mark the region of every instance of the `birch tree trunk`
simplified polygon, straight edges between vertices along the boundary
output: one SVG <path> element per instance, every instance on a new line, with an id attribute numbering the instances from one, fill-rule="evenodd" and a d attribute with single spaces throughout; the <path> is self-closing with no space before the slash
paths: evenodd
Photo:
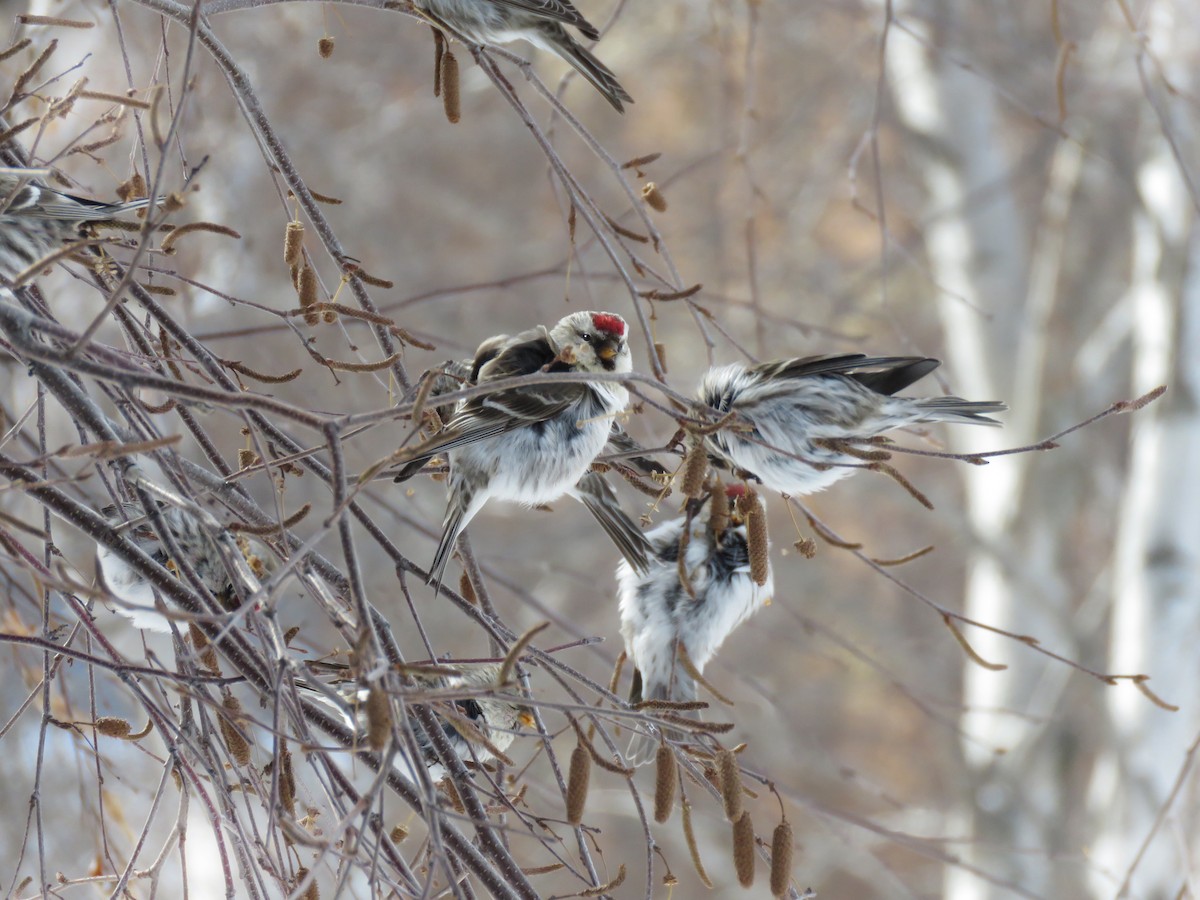
<path id="1" fill-rule="evenodd" d="M 1103 894 L 1122 896 L 1161 898 L 1196 896 L 1200 888 L 1200 825 L 1196 813 L 1195 747 L 1200 724 L 1196 687 L 1200 680 L 1200 659 L 1195 650 L 1200 627 L 1200 484 L 1194 474 L 1200 455 L 1200 359 L 1200 231 L 1196 230 L 1195 157 L 1198 136 L 1193 111 L 1178 103 L 1152 76 L 1146 80 L 1147 94 L 1161 116 L 1148 111 L 1143 126 L 1145 152 L 1136 179 L 1142 206 L 1134 215 L 1134 271 L 1127 298 L 1133 329 L 1133 380 L 1136 393 L 1169 383 L 1170 394 L 1136 420 L 1122 508 L 1112 591 L 1111 666 L 1117 670 L 1151 675 L 1150 687 L 1181 707 L 1175 714 L 1153 706 L 1128 687 L 1109 696 L 1108 709 L 1115 737 L 1093 784 L 1094 813 L 1105 824 L 1097 843 L 1097 856 L 1106 866 Z M 1145 68 L 1159 62 L 1175 89 L 1187 90 L 1194 81 L 1195 39 L 1170 8 L 1157 8 L 1147 30 L 1157 57 L 1139 60 Z"/>

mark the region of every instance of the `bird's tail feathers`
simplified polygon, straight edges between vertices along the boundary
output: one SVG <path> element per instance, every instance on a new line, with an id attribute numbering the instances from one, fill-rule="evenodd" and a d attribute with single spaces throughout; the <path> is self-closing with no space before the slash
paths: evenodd
<path id="1" fill-rule="evenodd" d="M 957 397 L 950 396 L 919 400 L 917 406 L 927 415 L 930 421 L 942 421 L 995 426 L 1003 424 L 983 414 L 1003 412 L 1008 409 L 1004 403 L 991 401 L 968 401 Z"/>
<path id="2" fill-rule="evenodd" d="M 167 201 L 167 197 L 144 198 L 118 203 L 105 203 L 87 200 L 47 188 L 41 189 L 64 198 L 60 201 L 46 202 L 39 204 L 43 214 L 56 219 L 86 222 L 100 222 L 111 219 L 153 206 L 160 206 Z"/>
<path id="3" fill-rule="evenodd" d="M 430 567 L 426 583 L 434 586 L 435 590 L 441 586 L 445 569 L 458 537 L 465 528 L 473 514 L 468 517 L 468 504 L 457 502 L 458 498 L 452 492 L 444 522 L 442 535 L 436 552 Z"/>
<path id="4" fill-rule="evenodd" d="M 576 40 L 558 23 L 545 23 L 542 36 L 547 47 L 556 53 L 580 73 L 588 82 L 592 84 L 619 113 L 624 113 L 624 103 L 634 103 L 633 99 L 620 84 L 613 72 L 609 69 L 589 50 Z"/>
<path id="5" fill-rule="evenodd" d="M 634 570 L 641 575 L 648 571 L 650 557 L 653 550 L 643 532 L 629 517 L 620 506 L 615 493 L 600 473 L 588 472 L 578 483 L 574 493 L 586 507 Z"/>
<path id="6" fill-rule="evenodd" d="M 690 702 L 697 698 L 697 685 L 693 679 L 677 667 L 674 676 L 674 683 L 670 685 L 661 683 L 641 683 L 642 673 L 635 672 L 635 689 L 641 684 L 640 697 L 641 701 L 667 700 L 678 702 Z M 633 735 L 625 755 L 628 763 L 635 766 L 646 765 L 654 760 L 659 744 L 658 738 L 652 734 L 641 732 Z M 664 738 L 678 740 L 682 738 L 683 732 L 675 729 L 659 726 Z M 678 715 L 699 719 L 699 713 L 695 711 L 680 711 Z"/>

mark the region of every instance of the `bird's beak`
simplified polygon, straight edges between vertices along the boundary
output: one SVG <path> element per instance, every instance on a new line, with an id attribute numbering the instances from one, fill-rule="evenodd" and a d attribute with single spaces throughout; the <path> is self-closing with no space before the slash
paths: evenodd
<path id="1" fill-rule="evenodd" d="M 536 725 L 536 721 L 532 713 L 527 710 L 522 710 L 517 717 L 518 721 L 526 728 L 533 729 Z"/>
<path id="2" fill-rule="evenodd" d="M 607 340 L 596 345 L 595 352 L 598 358 L 604 363 L 611 363 L 617 356 L 619 352 L 619 347 L 616 341 Z"/>

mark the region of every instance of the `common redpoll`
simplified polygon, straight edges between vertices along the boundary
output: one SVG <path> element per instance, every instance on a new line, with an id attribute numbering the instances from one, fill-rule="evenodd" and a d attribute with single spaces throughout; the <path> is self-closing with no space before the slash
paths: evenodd
<path id="1" fill-rule="evenodd" d="M 738 363 L 709 370 L 702 378 L 697 398 L 719 414 L 735 414 L 732 421 L 702 438 L 713 461 L 753 476 L 770 488 L 793 497 L 820 491 L 865 465 L 863 460 L 837 445 L 865 441 L 892 429 L 922 423 L 949 422 L 997 426 L 998 422 L 982 414 L 1006 410 L 1004 403 L 967 401 L 954 396 L 920 399 L 891 396 L 934 370 L 941 363 L 933 359 L 914 357 L 870 357 L 859 354 L 781 360 L 750 367 Z"/>
<path id="2" fill-rule="evenodd" d="M 569 0 L 414 0 L 415 5 L 428 20 L 445 31 L 456 33 L 472 43 L 493 46 L 522 40 L 558 55 L 593 85 L 618 112 L 624 112 L 623 103 L 634 102 L 611 71 L 569 33 L 565 26 L 573 27 L 589 40 L 597 40 L 600 35 Z"/>
<path id="3" fill-rule="evenodd" d="M 646 534 L 654 551 L 649 571 L 639 576 L 623 561 L 617 571 L 621 629 L 627 654 L 635 667 L 631 703 L 647 700 L 694 701 L 698 695 L 696 682 L 679 662 L 680 646 L 696 670 L 701 673 L 727 637 L 773 595 L 773 575 L 768 561 L 765 583 L 757 584 L 751 575 L 750 550 L 746 524 L 735 503 L 745 490 L 741 484 L 724 487 L 732 511 L 726 523 L 702 520 L 698 514 L 706 500 L 689 502 L 687 514 L 660 525 Z M 653 760 L 656 742 L 647 735 L 636 734 L 626 755 L 634 765 Z M 682 542 L 686 537 L 682 568 L 679 563 Z M 689 584 L 684 583 L 681 567 Z"/>
<path id="4" fill-rule="evenodd" d="M 533 727 L 534 719 L 529 709 L 518 702 L 493 695 L 504 687 L 499 684 L 500 664 L 453 664 L 458 674 L 414 674 L 413 678 L 422 689 L 411 701 L 429 705 L 454 751 L 464 762 L 484 763 L 495 758 L 492 748 L 503 753 L 512 743 L 520 726 Z M 369 689 L 358 682 L 329 689 L 303 683 L 297 684 L 308 695 L 335 709 L 348 727 L 365 739 L 370 726 L 367 713 Z M 415 728 L 414 732 L 424 765 L 435 784 L 448 775 L 423 729 Z M 410 780 L 417 781 L 416 774 L 406 753 L 398 750 L 392 764 Z"/>
<path id="5" fill-rule="evenodd" d="M 103 203 L 60 192 L 26 176 L 15 175 L 10 170 L 0 173 L 0 287 L 11 286 L 19 275 L 47 256 L 70 242 L 87 236 L 90 227 L 112 222 L 116 217 L 150 206 L 153 201 L 145 198 L 124 203 Z"/>
<path id="6" fill-rule="evenodd" d="M 171 537 L 204 586 L 226 608 L 236 607 L 239 595 L 257 587 L 255 582 L 266 578 L 277 566 L 275 557 L 265 543 L 245 535 L 235 535 L 212 524 L 208 527 L 189 511 L 161 503 L 158 510 L 170 531 Z M 151 583 L 106 545 L 98 546 L 97 561 L 104 585 L 119 602 L 116 610 L 130 620 L 134 627 L 163 632 L 170 631 L 169 621 L 156 609 L 155 592 Z M 165 542 L 157 535 L 139 504 L 124 503 L 119 507 L 107 507 L 101 512 L 116 527 L 129 527 L 127 537 L 159 564 L 178 574 L 178 565 L 170 558 Z"/>
<path id="7" fill-rule="evenodd" d="M 577 487 L 608 440 L 612 417 L 626 407 L 629 394 L 622 384 L 609 382 L 572 383 L 516 386 L 462 402 L 440 433 L 420 446 L 420 455 L 407 463 L 394 480 L 408 479 L 436 454 L 446 453 L 450 462 L 449 501 L 440 542 L 430 569 L 429 583 L 440 583 L 456 539 L 487 501 L 493 497 L 532 506 L 548 503 L 566 494 L 583 501 L 636 566 L 643 545 L 639 531 L 614 502 L 609 486 L 592 478 Z M 541 326 L 513 337 L 496 347 L 494 340 L 481 345 L 481 354 L 489 358 L 473 367 L 479 385 L 541 372 L 622 373 L 632 371 L 625 321 L 616 314 L 590 311 L 570 314 L 548 331 Z"/>

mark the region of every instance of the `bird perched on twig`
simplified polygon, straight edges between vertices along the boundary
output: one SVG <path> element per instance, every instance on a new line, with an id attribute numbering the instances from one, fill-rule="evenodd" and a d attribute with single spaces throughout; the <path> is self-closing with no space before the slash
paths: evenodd
<path id="1" fill-rule="evenodd" d="M 429 583 L 439 583 L 457 538 L 489 499 L 496 498 L 532 506 L 548 503 L 566 494 L 582 500 L 633 565 L 644 569 L 646 544 L 641 532 L 616 505 L 614 494 L 600 476 L 589 477 L 589 468 L 608 440 L 613 416 L 627 407 L 628 391 L 619 383 L 599 381 L 523 385 L 511 387 L 463 401 L 438 434 L 419 446 L 394 479 L 401 482 L 419 471 L 431 457 L 445 452 L 450 462 L 449 499 L 441 540 L 430 567 Z M 479 386 L 534 373 L 624 373 L 632 370 L 625 320 L 612 313 L 586 311 L 569 314 L 548 331 L 543 325 L 509 338 L 496 338 L 483 342 L 472 366 L 472 376 Z"/>
<path id="2" fill-rule="evenodd" d="M 773 574 L 768 560 L 764 582 L 757 584 L 751 572 L 751 554 L 746 519 L 737 501 L 746 493 L 744 485 L 717 486 L 726 503 L 712 503 L 712 515 L 705 522 L 698 517 L 704 505 L 720 498 L 707 497 L 689 502 L 684 515 L 664 523 L 647 533 L 653 552 L 649 570 L 640 576 L 622 561 L 617 572 L 621 630 L 627 654 L 635 667 L 630 703 L 648 700 L 692 701 L 697 699 L 697 683 L 680 659 L 680 647 L 695 670 L 701 674 L 727 637 L 773 596 Z M 631 763 L 640 764 L 653 760 L 657 744 L 649 735 L 635 734 L 626 755 Z"/>
<path id="3" fill-rule="evenodd" d="M 753 476 L 769 488 L 794 497 L 820 491 L 864 466 L 863 458 L 847 451 L 848 445 L 868 440 L 892 429 L 923 423 L 947 422 L 996 426 L 1001 424 L 983 414 L 1006 410 L 1000 402 L 974 402 L 951 396 L 918 399 L 892 396 L 938 367 L 938 360 L 915 357 L 867 357 L 863 353 L 783 360 L 747 367 L 739 363 L 711 369 L 703 377 L 697 394 L 699 402 L 719 414 L 732 414 L 730 422 L 692 440 L 701 440 L 713 461 Z"/>
<path id="4" fill-rule="evenodd" d="M 278 567 L 276 559 L 266 544 L 248 535 L 235 535 L 214 521 L 205 524 L 190 511 L 159 502 L 158 510 L 170 531 L 171 538 L 205 587 L 227 609 L 236 608 L 240 593 L 250 593 Z M 100 543 L 97 549 L 98 570 L 106 587 L 121 602 L 116 610 L 138 628 L 163 632 L 170 631 L 168 620 L 155 607 L 155 593 L 151 583 L 108 546 Z M 119 507 L 106 507 L 101 513 L 118 529 L 129 529 L 126 536 L 160 565 L 178 574 L 180 568 L 170 555 L 166 544 L 155 531 L 140 504 L 124 503 Z"/>
<path id="5" fill-rule="evenodd" d="M 568 32 L 566 25 L 575 28 L 588 40 L 598 40 L 599 32 L 569 0 L 414 0 L 414 6 L 436 27 L 479 45 L 494 46 L 522 40 L 556 54 L 578 71 L 619 113 L 624 111 L 623 104 L 634 102 L 608 68 Z"/>
<path id="6" fill-rule="evenodd" d="M 415 672 L 411 676 L 422 690 L 410 700 L 429 705 L 456 755 L 465 762 L 484 763 L 496 758 L 494 750 L 503 753 L 512 743 L 520 727 L 533 727 L 535 723 L 531 711 L 522 704 L 493 694 L 504 687 L 498 682 L 502 664 L 495 663 L 449 664 L 456 672 L 439 674 Z M 297 682 L 304 693 L 335 710 L 347 726 L 365 739 L 371 724 L 368 720 L 369 689 L 357 681 L 330 689 Z M 435 784 L 448 775 L 423 729 L 415 728 L 414 732 L 424 765 Z M 410 780 L 417 781 L 416 773 L 406 752 L 398 750 L 392 764 Z"/>
<path id="7" fill-rule="evenodd" d="M 0 170 L 0 287 L 11 287 L 19 276 L 44 258 L 73 241 L 88 237 L 93 227 L 113 223 L 119 216 L 145 208 L 157 202 L 149 198 L 120 203 L 104 203 L 72 195 L 49 187 L 27 175 L 16 174 L 16 170 Z"/>

